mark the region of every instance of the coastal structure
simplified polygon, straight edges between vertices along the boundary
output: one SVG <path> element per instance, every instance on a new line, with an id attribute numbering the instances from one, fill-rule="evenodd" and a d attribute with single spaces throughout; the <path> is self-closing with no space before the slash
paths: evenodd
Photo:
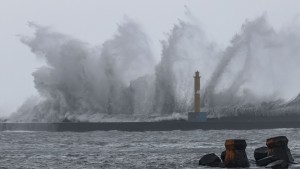
<path id="1" fill-rule="evenodd" d="M 200 112 L 200 78 L 199 71 L 197 71 L 195 72 L 194 81 L 194 112 Z"/>
<path id="2" fill-rule="evenodd" d="M 194 81 L 194 112 L 189 112 L 188 115 L 188 121 L 191 122 L 206 122 L 207 118 L 207 116 L 206 112 L 201 112 L 201 108 L 200 88 L 200 75 L 199 71 L 197 71 L 195 72 Z"/>
<path id="3" fill-rule="evenodd" d="M 296 114 L 286 114 L 283 116 L 252 116 L 246 115 L 230 116 L 226 116 L 218 118 L 212 118 L 214 117 L 207 118 L 207 113 L 201 109 L 200 73 L 197 70 L 194 77 L 194 111 L 188 113 L 188 120 L 177 119 L 147 122 L 79 122 L 65 121 L 54 123 L 18 123 L 0 122 L 0 131 L 13 130 L 38 131 L 52 131 L 56 132 L 61 131 L 71 131 L 78 132 L 95 131 L 99 130 L 104 131 L 114 130 L 125 131 L 160 131 L 183 130 L 194 130 L 198 129 L 209 130 L 238 130 L 261 129 L 288 128 L 300 128 L 300 115 Z M 287 105 L 299 105 L 300 94 L 296 99 Z"/>

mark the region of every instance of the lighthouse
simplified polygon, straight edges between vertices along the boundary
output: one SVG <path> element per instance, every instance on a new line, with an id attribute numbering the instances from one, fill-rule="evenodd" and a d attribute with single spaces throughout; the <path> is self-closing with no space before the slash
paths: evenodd
<path id="1" fill-rule="evenodd" d="M 194 81 L 194 112 L 189 112 L 188 115 L 188 121 L 193 122 L 205 122 L 207 120 L 206 113 L 207 112 L 201 112 L 200 95 L 200 75 L 199 71 L 197 71 L 195 72 Z"/>
<path id="2" fill-rule="evenodd" d="M 194 81 L 194 112 L 200 112 L 200 78 L 199 71 L 197 71 L 195 72 Z"/>

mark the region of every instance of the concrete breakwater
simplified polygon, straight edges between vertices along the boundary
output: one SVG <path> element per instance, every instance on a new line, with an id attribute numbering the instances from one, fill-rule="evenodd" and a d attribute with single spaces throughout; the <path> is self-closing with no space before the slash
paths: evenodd
<path id="1" fill-rule="evenodd" d="M 148 122 L 117 122 L 95 123 L 0 123 L 0 131 L 11 130 L 39 131 L 73 131 L 77 132 L 94 131 L 107 131 L 111 130 L 128 131 L 160 131 L 183 130 L 194 130 L 198 129 L 209 130 L 240 130 L 263 129 L 288 128 L 300 128 L 300 122 L 296 121 L 287 122 L 283 121 L 274 121 L 276 122 L 268 121 L 217 121 L 208 121 L 204 123 L 195 122 L 177 121 Z"/>

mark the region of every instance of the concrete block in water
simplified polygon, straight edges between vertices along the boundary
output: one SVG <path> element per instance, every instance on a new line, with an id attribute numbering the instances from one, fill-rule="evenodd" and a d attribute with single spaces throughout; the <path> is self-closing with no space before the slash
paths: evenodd
<path id="1" fill-rule="evenodd" d="M 220 156 L 222 161 L 224 162 L 226 153 L 226 151 L 224 151 L 220 154 L 222 155 Z"/>
<path id="2" fill-rule="evenodd" d="M 275 148 L 278 147 L 282 147 L 287 146 L 288 142 L 288 140 L 286 136 L 276 136 L 278 137 L 269 138 L 266 140 L 266 144 L 269 149 Z"/>
<path id="3" fill-rule="evenodd" d="M 224 162 L 225 167 L 229 168 L 244 167 L 249 167 L 249 162 L 245 150 L 247 146 L 246 141 L 244 140 L 236 139 L 232 139 L 230 140 L 226 140 L 225 143 L 226 150 Z"/>
<path id="4" fill-rule="evenodd" d="M 266 147 L 261 147 L 256 149 L 255 149 L 254 153 L 254 157 L 256 161 L 264 158 L 268 156 L 268 148 Z"/>
<path id="5" fill-rule="evenodd" d="M 269 156 L 267 157 L 266 157 L 256 161 L 256 165 L 259 166 L 266 166 L 271 163 L 275 161 L 279 160 L 279 159 L 273 156 Z"/>
<path id="6" fill-rule="evenodd" d="M 289 148 L 288 147 L 288 140 L 286 136 L 280 136 L 276 137 L 270 138 L 266 140 L 266 144 L 268 148 L 268 156 L 273 156 L 281 160 L 285 160 L 287 162 L 294 162 L 294 160 L 292 156 Z"/>
<path id="7" fill-rule="evenodd" d="M 211 154 L 207 154 L 202 157 L 199 161 L 199 165 L 201 165 L 213 167 L 218 167 L 220 165 L 221 161 L 219 157 L 215 154 L 213 153 L 209 153 Z"/>
<path id="8" fill-rule="evenodd" d="M 278 160 L 276 161 L 275 161 L 267 165 L 266 168 L 279 169 L 283 169 L 288 168 L 288 163 L 284 160 Z"/>

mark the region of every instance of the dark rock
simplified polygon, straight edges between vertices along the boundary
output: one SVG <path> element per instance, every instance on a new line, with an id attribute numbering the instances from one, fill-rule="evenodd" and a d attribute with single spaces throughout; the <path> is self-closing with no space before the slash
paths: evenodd
<path id="1" fill-rule="evenodd" d="M 266 140 L 266 144 L 269 149 L 272 149 L 276 147 L 282 147 L 287 146 L 288 142 L 288 140 L 286 136 L 279 136 L 271 138 L 270 138 Z"/>
<path id="2" fill-rule="evenodd" d="M 256 165 L 259 166 L 265 166 L 273 162 L 278 160 L 279 159 L 273 156 L 269 156 L 264 158 L 263 158 L 257 161 L 256 160 Z"/>
<path id="3" fill-rule="evenodd" d="M 256 161 L 264 158 L 268 156 L 268 148 L 266 147 L 261 147 L 256 149 L 255 149 L 254 153 L 254 157 Z"/>
<path id="4" fill-rule="evenodd" d="M 279 137 L 270 138 L 266 140 L 266 144 L 268 147 L 268 156 L 274 156 L 279 159 L 281 160 L 285 160 L 287 162 L 294 162 L 294 160 L 292 156 L 289 148 L 288 147 L 288 139 L 284 136 L 277 136 Z"/>
<path id="5" fill-rule="evenodd" d="M 292 161 L 294 162 L 289 162 L 289 164 L 300 164 L 298 162 Z"/>
<path id="6" fill-rule="evenodd" d="M 218 167 L 220 165 L 221 161 L 220 159 L 216 154 L 212 153 L 211 154 L 207 154 L 202 157 L 199 161 L 199 165 L 201 165 L 213 167 Z"/>
<path id="7" fill-rule="evenodd" d="M 225 164 L 224 163 L 220 163 L 218 167 L 223 168 L 225 168 Z"/>
<path id="8" fill-rule="evenodd" d="M 278 160 L 276 161 L 275 161 L 266 166 L 266 168 L 279 169 L 289 168 L 288 167 L 288 163 L 284 160 Z"/>
<path id="9" fill-rule="evenodd" d="M 222 161 L 224 162 L 226 153 L 226 151 L 224 151 L 220 154 L 222 155 L 220 156 Z"/>
<path id="10" fill-rule="evenodd" d="M 230 140 L 226 140 L 225 143 L 225 147 L 227 146 L 228 148 L 228 145 L 231 149 L 231 147 L 236 150 L 245 150 L 247 146 L 246 141 L 241 139 L 228 139 Z"/>
<path id="11" fill-rule="evenodd" d="M 295 163 L 294 158 L 293 158 L 289 148 L 288 147 L 287 153 L 286 151 L 288 160 L 287 162 L 291 163 Z"/>
<path id="12" fill-rule="evenodd" d="M 275 148 L 271 149 L 268 151 L 268 155 L 274 156 L 278 158 L 278 159 L 285 160 L 287 162 L 294 162 L 294 160 L 291 154 L 290 149 L 286 147 L 281 147 L 283 148 Z"/>
<path id="13" fill-rule="evenodd" d="M 225 143 L 226 150 L 224 162 L 225 167 L 229 168 L 242 167 L 249 167 L 249 163 L 246 152 L 245 151 L 247 145 L 245 140 L 236 139 L 232 139 L 230 140 L 226 140 Z"/>

